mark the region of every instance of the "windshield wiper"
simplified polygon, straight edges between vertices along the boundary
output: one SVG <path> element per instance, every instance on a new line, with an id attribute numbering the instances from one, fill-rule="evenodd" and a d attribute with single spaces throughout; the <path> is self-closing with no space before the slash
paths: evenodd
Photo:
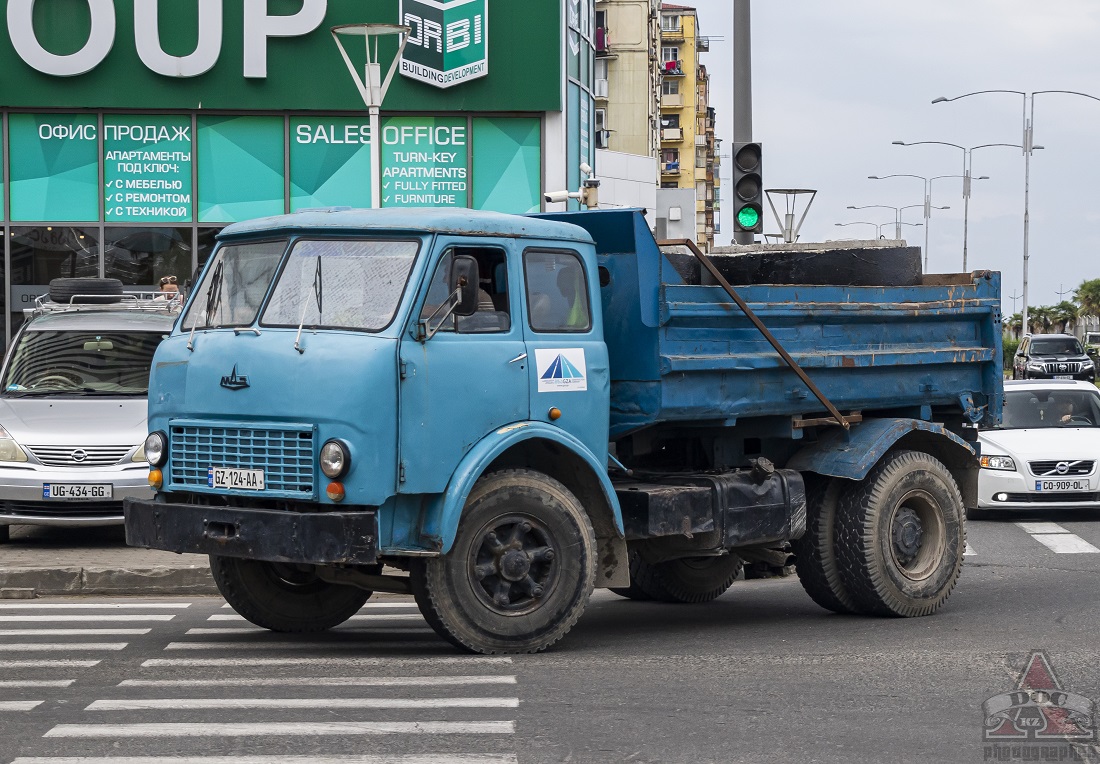
<path id="1" fill-rule="evenodd" d="M 322 270 L 322 258 L 318 255 L 316 262 L 315 275 L 312 288 L 315 297 L 318 314 L 318 324 L 321 323 L 323 301 Z M 304 354 L 304 348 L 301 347 L 300 342 L 301 335 L 304 325 L 305 317 L 308 310 L 308 305 L 304 305 L 294 347 L 300 354 Z"/>
<path id="2" fill-rule="evenodd" d="M 211 282 L 206 294 L 206 308 L 205 312 L 206 316 L 205 321 L 206 326 L 210 326 L 210 320 L 220 305 L 224 260 L 219 261 L 211 276 Z M 193 352 L 193 339 L 195 331 L 198 326 L 198 320 L 196 319 L 193 324 L 187 345 L 187 349 Z"/>

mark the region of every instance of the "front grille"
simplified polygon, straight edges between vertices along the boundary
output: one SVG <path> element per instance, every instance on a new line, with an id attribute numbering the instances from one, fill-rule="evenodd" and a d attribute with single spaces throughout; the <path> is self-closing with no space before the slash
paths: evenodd
<path id="1" fill-rule="evenodd" d="M 1044 460 L 1030 462 L 1029 467 L 1034 475 L 1044 477 L 1078 476 L 1091 474 L 1094 468 L 1095 462 L 1091 460 Z M 1066 472 L 1061 472 L 1057 469 L 1059 464 L 1065 464 L 1067 468 Z"/>
<path id="2" fill-rule="evenodd" d="M 1081 372 L 1082 362 L 1046 362 L 1046 372 L 1052 374 L 1075 374 Z"/>
<path id="3" fill-rule="evenodd" d="M 172 486 L 186 488 L 208 488 L 208 471 L 213 467 L 264 470 L 264 490 L 248 494 L 280 493 L 306 497 L 313 495 L 315 455 L 313 429 L 244 428 L 191 425 L 171 425 L 170 430 L 170 465 Z"/>
<path id="4" fill-rule="evenodd" d="M 22 502 L 2 501 L 0 505 L 0 516 L 18 516 L 42 518 L 88 519 L 122 518 L 123 514 L 123 502 Z"/>
<path id="5" fill-rule="evenodd" d="M 88 446 L 84 447 L 64 446 L 26 446 L 31 454 L 44 465 L 55 467 L 98 467 L 115 465 L 121 461 L 134 446 Z"/>
<path id="6" fill-rule="evenodd" d="M 1083 504 L 1100 502 L 1100 494 L 1083 492 L 1071 493 L 1047 493 L 1009 493 L 1007 502 L 1016 503 L 1054 503 Z"/>

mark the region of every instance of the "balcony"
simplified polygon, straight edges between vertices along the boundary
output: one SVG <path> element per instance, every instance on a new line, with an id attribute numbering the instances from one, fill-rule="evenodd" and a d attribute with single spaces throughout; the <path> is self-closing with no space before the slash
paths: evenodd
<path id="1" fill-rule="evenodd" d="M 596 99 L 607 99 L 609 91 L 609 84 L 607 79 L 595 79 L 594 82 L 593 94 Z"/>
<path id="2" fill-rule="evenodd" d="M 680 165 L 679 160 L 675 162 L 666 162 L 661 165 L 661 174 L 664 176 L 680 176 Z"/>
<path id="3" fill-rule="evenodd" d="M 675 94 L 663 94 L 661 98 L 661 108 L 682 108 L 683 104 L 683 100 L 681 94 L 677 93 Z"/>
<path id="4" fill-rule="evenodd" d="M 706 135 L 695 135 L 695 143 L 696 147 L 701 147 L 706 146 Z"/>
<path id="5" fill-rule="evenodd" d="M 663 18 L 661 25 L 661 36 L 662 40 L 681 40 L 685 39 L 684 29 L 678 18 L 675 22 L 670 22 L 668 18 Z"/>
<path id="6" fill-rule="evenodd" d="M 710 37 L 701 36 L 697 38 L 696 44 L 696 48 L 698 52 L 702 53 L 710 51 Z"/>
<path id="7" fill-rule="evenodd" d="M 685 76 L 682 66 L 682 60 L 663 61 L 661 67 L 661 71 L 664 76 L 676 76 L 681 77 Z"/>
<path id="8" fill-rule="evenodd" d="M 678 127 L 672 128 L 663 128 L 661 131 L 661 141 L 679 141 L 683 140 L 683 133 L 682 129 Z"/>

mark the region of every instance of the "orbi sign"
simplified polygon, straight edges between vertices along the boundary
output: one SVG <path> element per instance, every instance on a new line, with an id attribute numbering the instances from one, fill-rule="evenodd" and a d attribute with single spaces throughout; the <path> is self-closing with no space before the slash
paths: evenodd
<path id="1" fill-rule="evenodd" d="M 401 72 L 406 76 L 444 89 L 474 79 L 486 76 L 488 72 L 487 37 L 487 0 L 401 0 L 401 23 L 409 27 L 411 31 L 400 66 Z"/>

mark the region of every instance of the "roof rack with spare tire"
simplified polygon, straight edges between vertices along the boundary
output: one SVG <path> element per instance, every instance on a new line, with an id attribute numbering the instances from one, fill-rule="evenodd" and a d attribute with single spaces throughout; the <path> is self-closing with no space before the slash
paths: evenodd
<path id="1" fill-rule="evenodd" d="M 179 293 L 161 292 L 153 290 L 137 291 L 125 291 L 121 280 L 112 278 L 78 277 L 52 278 L 47 294 L 37 297 L 33 308 L 27 308 L 24 312 L 31 315 L 78 310 L 135 310 L 155 312 L 178 312 L 182 304 L 182 297 Z"/>

